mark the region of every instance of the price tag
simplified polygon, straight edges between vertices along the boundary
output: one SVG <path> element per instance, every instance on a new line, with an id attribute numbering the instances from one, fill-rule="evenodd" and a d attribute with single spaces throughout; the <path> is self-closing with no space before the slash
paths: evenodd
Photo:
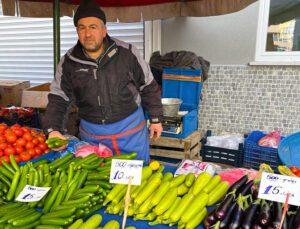
<path id="1" fill-rule="evenodd" d="M 52 187 L 38 187 L 34 186 L 26 185 L 22 191 L 21 192 L 16 199 L 17 201 L 22 202 L 33 202 L 41 200 L 47 193 L 51 188 Z"/>
<path id="2" fill-rule="evenodd" d="M 129 178 L 130 177 L 132 177 L 132 185 L 140 185 L 141 181 L 141 176 L 143 165 L 143 161 L 139 160 L 131 160 L 113 159 L 112 162 L 111 166 L 110 179 L 110 183 L 113 183 L 128 184 Z"/>
<path id="3" fill-rule="evenodd" d="M 262 173 L 262 178 L 260 184 L 259 193 L 258 197 L 264 199 L 283 203 L 285 202 L 287 193 L 290 193 L 289 203 L 287 204 L 293 205 L 300 206 L 300 178 L 294 177 L 275 174 L 266 173 Z"/>

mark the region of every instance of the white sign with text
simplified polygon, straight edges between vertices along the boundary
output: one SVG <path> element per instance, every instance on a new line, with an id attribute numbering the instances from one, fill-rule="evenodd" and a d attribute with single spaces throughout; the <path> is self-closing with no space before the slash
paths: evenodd
<path id="1" fill-rule="evenodd" d="M 34 186 L 26 185 L 22 191 L 21 192 L 16 199 L 17 201 L 22 202 L 33 202 L 41 200 L 47 193 L 51 188 L 52 187 L 38 187 Z"/>
<path id="2" fill-rule="evenodd" d="M 288 204 L 293 205 L 300 206 L 300 178 L 294 177 L 275 174 L 267 173 L 264 172 L 261 179 L 258 198 L 264 199 L 278 202 L 285 203 L 286 197 L 288 193 L 290 193 L 289 202 Z"/>
<path id="3" fill-rule="evenodd" d="M 132 177 L 132 185 L 140 185 L 141 181 L 141 177 L 143 165 L 143 161 L 141 160 L 129 160 L 117 159 L 113 159 L 112 161 L 110 175 L 110 183 L 128 184 L 129 178 Z"/>

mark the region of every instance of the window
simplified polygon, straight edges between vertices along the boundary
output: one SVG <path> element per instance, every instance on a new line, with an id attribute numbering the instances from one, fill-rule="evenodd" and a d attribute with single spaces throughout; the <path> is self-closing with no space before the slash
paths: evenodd
<path id="1" fill-rule="evenodd" d="M 255 60 L 258 62 L 266 62 L 276 64 L 300 64 L 300 0 L 260 0 L 259 5 L 259 13 L 258 28 L 256 46 L 256 53 Z"/>
<path id="2" fill-rule="evenodd" d="M 54 75 L 53 64 L 53 20 L 50 18 L 32 18 L 8 17 L 0 15 L 0 79 L 30 80 L 31 85 L 35 85 L 51 81 Z M 141 22 L 133 23 L 113 23 L 109 22 L 107 26 L 109 35 L 125 41 L 131 43 L 139 49 L 142 55 L 149 53 L 152 49 L 144 48 L 145 23 Z M 60 19 L 61 39 L 61 57 L 70 48 L 77 42 L 77 36 L 73 21 L 70 17 L 63 17 Z"/>

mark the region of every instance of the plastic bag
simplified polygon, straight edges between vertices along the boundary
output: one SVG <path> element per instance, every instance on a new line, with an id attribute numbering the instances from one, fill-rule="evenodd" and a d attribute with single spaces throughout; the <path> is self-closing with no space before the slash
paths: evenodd
<path id="1" fill-rule="evenodd" d="M 201 173 L 203 172 L 207 172 L 213 176 L 215 174 L 216 170 L 216 166 L 210 163 L 199 161 L 201 160 L 192 160 L 186 159 L 181 162 L 173 176 L 177 176 L 181 174 L 185 174 L 186 175 L 190 173 L 194 173 L 196 177 Z"/>
<path id="2" fill-rule="evenodd" d="M 211 146 L 224 148 L 229 149 L 238 150 L 239 148 L 239 144 L 244 142 L 244 138 L 239 136 L 227 135 L 223 136 L 208 136 L 207 139 L 206 145 Z"/>
<path id="3" fill-rule="evenodd" d="M 261 146 L 269 147 L 274 148 L 278 148 L 278 146 L 280 142 L 281 138 L 280 131 L 278 130 L 275 131 L 270 133 L 263 137 L 258 141 L 258 145 Z"/>
<path id="4" fill-rule="evenodd" d="M 77 157 L 85 157 L 89 155 L 90 154 L 94 153 L 98 155 L 98 156 L 105 157 L 109 157 L 113 155 L 113 153 L 110 148 L 100 143 L 99 144 L 98 146 L 90 145 L 89 143 L 85 142 L 81 142 L 76 146 L 76 150 L 75 155 Z"/>

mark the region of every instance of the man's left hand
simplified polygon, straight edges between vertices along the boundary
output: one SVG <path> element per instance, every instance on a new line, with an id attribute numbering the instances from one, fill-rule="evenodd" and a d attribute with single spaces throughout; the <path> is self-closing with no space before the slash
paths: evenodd
<path id="1" fill-rule="evenodd" d="M 160 123 L 151 123 L 149 126 L 150 134 L 150 138 L 154 140 L 160 139 L 159 138 L 161 135 L 162 129 L 163 131 L 162 124 Z"/>

